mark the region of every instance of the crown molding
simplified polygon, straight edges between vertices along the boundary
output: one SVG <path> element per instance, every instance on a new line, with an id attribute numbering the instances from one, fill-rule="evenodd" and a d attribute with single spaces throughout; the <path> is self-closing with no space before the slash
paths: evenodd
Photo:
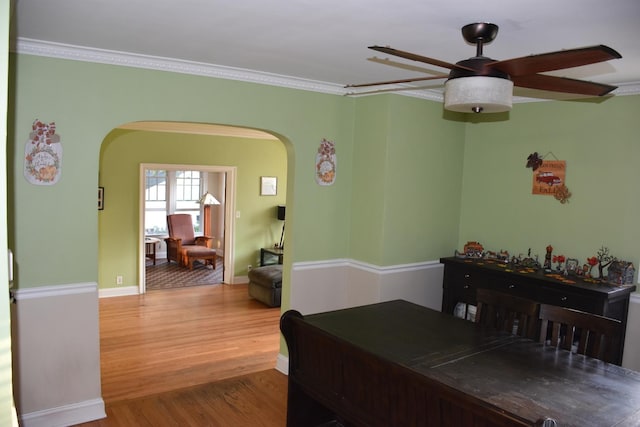
<path id="1" fill-rule="evenodd" d="M 12 51 L 22 54 L 105 64 L 147 69 L 248 82 L 318 92 L 343 95 L 345 91 L 341 85 L 245 69 L 153 56 L 106 50 L 24 38 L 18 38 Z"/>
<path id="2" fill-rule="evenodd" d="M 618 88 L 611 93 L 614 95 L 622 96 L 629 95 L 636 95 L 640 94 L 640 82 L 629 82 L 625 83 L 618 84 Z"/>
<path id="3" fill-rule="evenodd" d="M 345 95 L 350 92 L 341 85 L 294 77 L 239 68 L 153 56 L 93 48 L 25 38 L 18 38 L 11 47 L 11 51 L 22 54 L 106 64 L 163 71 L 247 82 L 324 93 L 338 95 Z M 369 94 L 386 92 L 401 89 L 397 94 L 435 101 L 443 103 L 443 89 L 406 90 L 407 85 L 397 85 L 391 89 L 371 92 Z M 616 96 L 633 95 L 640 95 L 640 82 L 618 83 L 618 88 L 611 94 Z M 536 102 L 546 100 L 521 97 L 514 97 L 513 103 Z M 352 96 L 365 96 L 365 94 Z"/>

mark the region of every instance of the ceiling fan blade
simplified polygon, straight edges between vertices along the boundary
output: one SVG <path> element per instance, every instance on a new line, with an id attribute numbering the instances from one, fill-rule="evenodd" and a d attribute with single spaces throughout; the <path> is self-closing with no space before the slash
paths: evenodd
<path id="1" fill-rule="evenodd" d="M 415 54 L 408 52 L 395 49 L 389 47 L 377 46 L 369 46 L 369 49 L 375 50 L 384 53 L 400 57 L 411 60 L 425 63 L 449 69 L 458 69 L 470 71 L 476 71 L 471 68 L 454 64 L 439 60 Z"/>
<path id="2" fill-rule="evenodd" d="M 369 83 L 359 84 L 349 84 L 343 87 L 348 88 L 352 88 L 373 86 L 393 84 L 414 82 L 448 78 L 448 75 L 442 75 L 438 76 L 434 76 L 411 78 L 403 79 L 387 81 Z"/>
<path id="3" fill-rule="evenodd" d="M 345 93 L 344 96 L 353 96 L 366 95 L 383 93 L 415 90 L 431 89 L 427 86 L 410 86 L 412 87 L 389 88 L 379 89 L 375 89 L 367 91 L 353 91 Z"/>
<path id="4" fill-rule="evenodd" d="M 597 45 L 588 47 L 559 51 L 527 56 L 489 63 L 487 66 L 504 72 L 512 76 L 520 76 L 586 65 L 623 57 L 618 52 L 613 49 L 603 45 Z"/>
<path id="5" fill-rule="evenodd" d="M 602 96 L 616 89 L 618 87 L 604 84 L 561 77 L 537 74 L 532 74 L 523 76 L 512 76 L 512 80 L 515 86 L 550 91 L 595 96 Z"/>

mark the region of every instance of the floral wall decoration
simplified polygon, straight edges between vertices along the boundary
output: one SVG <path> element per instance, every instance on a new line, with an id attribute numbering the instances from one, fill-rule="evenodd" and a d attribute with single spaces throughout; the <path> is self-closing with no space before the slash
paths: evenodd
<path id="1" fill-rule="evenodd" d="M 555 158 L 551 152 L 546 155 L 541 157 L 536 151 L 528 156 L 527 160 L 526 167 L 533 170 L 532 194 L 541 195 L 552 195 L 563 204 L 568 202 L 571 195 L 571 193 L 565 183 L 566 165 L 566 161 L 556 160 L 544 160 L 550 154 Z"/>
<path id="2" fill-rule="evenodd" d="M 25 152 L 24 175 L 27 181 L 36 185 L 53 185 L 59 181 L 61 173 L 62 155 L 63 153 L 59 135 L 56 132 L 56 128 L 55 121 L 47 124 L 36 119 L 33 123 L 29 138 L 25 146 Z"/>
<path id="3" fill-rule="evenodd" d="M 316 155 L 315 168 L 315 177 L 316 181 L 319 185 L 326 186 L 332 185 L 335 181 L 336 177 L 336 162 L 337 162 L 334 142 L 322 138 L 321 142 Z"/>

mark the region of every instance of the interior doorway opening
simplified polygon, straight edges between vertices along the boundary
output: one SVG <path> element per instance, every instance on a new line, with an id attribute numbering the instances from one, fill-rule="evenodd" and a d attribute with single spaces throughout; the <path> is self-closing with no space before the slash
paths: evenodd
<path id="1" fill-rule="evenodd" d="M 163 241 L 167 237 L 166 222 L 166 214 L 180 212 L 192 214 L 196 235 L 203 235 L 205 222 L 211 228 L 213 236 L 212 248 L 216 250 L 218 257 L 223 263 L 223 283 L 232 284 L 234 279 L 233 273 L 234 257 L 233 239 L 236 184 L 236 168 L 228 166 L 158 164 L 144 163 L 140 165 L 140 200 L 139 209 L 141 256 L 139 262 L 139 272 L 140 294 L 146 293 L 146 268 L 147 254 L 146 239 L 150 237 L 158 240 L 160 256 L 167 251 Z M 205 193 L 213 194 L 219 203 L 212 209 L 207 209 L 198 202 Z M 198 185 L 193 184 L 196 174 L 199 179 Z M 187 181 L 180 176 L 189 176 L 188 183 L 182 182 Z M 205 213 L 214 213 L 210 217 L 204 218 Z"/>

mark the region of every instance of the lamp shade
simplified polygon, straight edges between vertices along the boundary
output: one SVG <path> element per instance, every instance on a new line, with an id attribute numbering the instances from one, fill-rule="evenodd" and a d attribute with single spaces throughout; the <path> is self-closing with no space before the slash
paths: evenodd
<path id="1" fill-rule="evenodd" d="M 481 112 L 492 113 L 509 111 L 512 106 L 512 101 L 513 81 L 504 78 L 481 76 L 472 76 L 450 79 L 445 83 L 444 104 L 444 108 L 451 111 L 463 112 L 467 113 L 472 112 L 480 113 Z"/>
<path id="2" fill-rule="evenodd" d="M 202 205 L 220 205 L 220 202 L 212 195 L 208 192 L 207 192 L 199 199 L 199 203 Z"/>
<path id="3" fill-rule="evenodd" d="M 284 205 L 278 205 L 277 208 L 277 219 L 280 220 L 285 220 L 285 214 L 286 206 Z"/>

